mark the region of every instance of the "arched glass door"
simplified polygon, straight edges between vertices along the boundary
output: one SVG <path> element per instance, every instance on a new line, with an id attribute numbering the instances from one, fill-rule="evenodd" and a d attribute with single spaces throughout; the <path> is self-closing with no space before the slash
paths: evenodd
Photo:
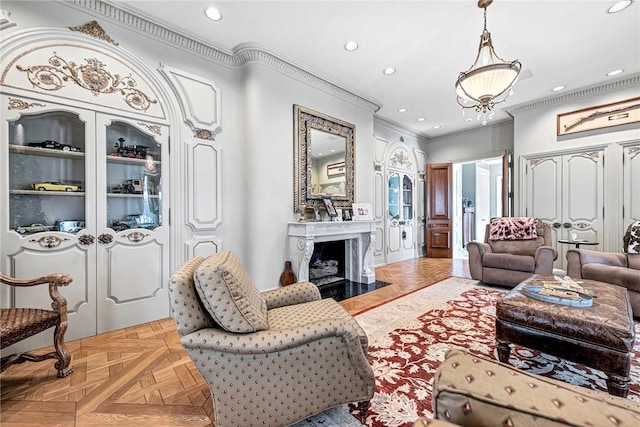
<path id="1" fill-rule="evenodd" d="M 388 241 L 386 251 L 387 262 L 394 262 L 412 258 L 415 256 L 414 251 L 415 242 L 413 218 L 414 216 L 414 182 L 413 175 L 400 172 L 390 171 L 388 177 L 387 199 L 388 201 L 387 224 L 387 231 Z"/>

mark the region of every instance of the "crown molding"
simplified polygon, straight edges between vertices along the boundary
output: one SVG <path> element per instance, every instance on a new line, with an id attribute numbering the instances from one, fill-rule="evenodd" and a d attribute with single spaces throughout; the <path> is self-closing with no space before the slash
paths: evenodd
<path id="1" fill-rule="evenodd" d="M 510 115 L 526 111 L 550 106 L 566 102 L 584 98 L 625 88 L 635 86 L 637 87 L 640 83 L 640 73 L 637 73 L 618 80 L 598 84 L 586 87 L 558 96 L 553 96 L 536 100 L 532 102 L 515 105 L 505 109 Z"/>
<path id="2" fill-rule="evenodd" d="M 415 138 L 423 142 L 427 142 L 430 138 L 423 134 L 419 134 L 411 130 L 406 129 L 399 124 L 394 122 L 389 119 L 374 115 L 374 124 L 402 134 L 406 136 L 410 136 Z"/>
<path id="3" fill-rule="evenodd" d="M 255 44 L 243 44 L 235 48 L 233 52 L 228 52 L 171 27 L 165 23 L 160 23 L 141 15 L 139 11 L 133 10 L 123 2 L 104 0 L 53 0 L 54 2 L 83 11 L 162 42 L 225 66 L 240 67 L 250 63 L 260 63 L 325 92 L 340 98 L 374 113 L 381 109 L 381 104 L 352 89 L 347 88 L 290 59 L 286 59 L 263 46 Z"/>
<path id="4" fill-rule="evenodd" d="M 441 138 L 473 133 L 489 129 L 493 129 L 508 126 L 513 126 L 514 120 L 511 118 L 498 121 L 482 126 L 478 126 L 471 128 L 457 131 L 440 135 L 436 137 L 431 137 L 429 141 L 434 141 Z"/>

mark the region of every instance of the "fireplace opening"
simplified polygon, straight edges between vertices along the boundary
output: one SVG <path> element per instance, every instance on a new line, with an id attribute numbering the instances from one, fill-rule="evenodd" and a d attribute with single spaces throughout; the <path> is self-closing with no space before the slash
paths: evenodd
<path id="1" fill-rule="evenodd" d="M 322 298 L 331 298 L 340 301 L 390 285 L 390 283 L 379 281 L 369 284 L 361 283 L 352 281 L 347 278 L 348 272 L 346 272 L 346 244 L 344 240 L 341 241 L 317 242 L 314 245 L 314 252 L 309 263 L 309 281 L 318 286 Z"/>
<path id="2" fill-rule="evenodd" d="M 331 241 L 329 242 L 317 242 L 314 246 L 314 252 L 309 263 L 309 280 L 318 286 L 345 280 L 345 245 L 344 241 Z"/>

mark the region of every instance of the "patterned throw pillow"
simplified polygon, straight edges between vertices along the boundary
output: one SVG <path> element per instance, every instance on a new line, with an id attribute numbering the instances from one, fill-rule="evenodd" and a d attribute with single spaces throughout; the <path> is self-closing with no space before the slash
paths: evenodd
<path id="1" fill-rule="evenodd" d="M 211 256 L 204 260 L 194 273 L 194 284 L 205 308 L 216 322 L 226 331 L 236 333 L 249 333 L 267 329 L 268 325 L 267 316 L 267 308 L 264 298 L 253 282 L 235 254 L 228 252 L 223 252 Z"/>
<path id="2" fill-rule="evenodd" d="M 538 219 L 529 217 L 500 217 L 500 218 L 491 218 L 489 229 L 489 240 L 522 240 L 537 239 L 537 233 Z"/>
<path id="3" fill-rule="evenodd" d="M 629 225 L 624 236 L 623 241 L 624 252 L 631 254 L 640 254 L 640 221 L 635 221 Z"/>

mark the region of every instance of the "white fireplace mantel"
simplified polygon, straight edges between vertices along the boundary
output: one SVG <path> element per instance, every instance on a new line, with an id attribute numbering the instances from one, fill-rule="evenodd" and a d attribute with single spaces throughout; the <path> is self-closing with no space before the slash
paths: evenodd
<path id="1" fill-rule="evenodd" d="M 368 284 L 375 283 L 375 271 L 371 268 L 372 262 L 372 254 L 375 243 L 375 221 L 340 221 L 338 222 L 292 222 L 288 224 L 288 234 L 289 252 L 293 270 L 297 277 L 298 281 L 309 281 L 309 262 L 313 254 L 315 242 L 345 241 L 345 278 L 352 281 Z"/>

